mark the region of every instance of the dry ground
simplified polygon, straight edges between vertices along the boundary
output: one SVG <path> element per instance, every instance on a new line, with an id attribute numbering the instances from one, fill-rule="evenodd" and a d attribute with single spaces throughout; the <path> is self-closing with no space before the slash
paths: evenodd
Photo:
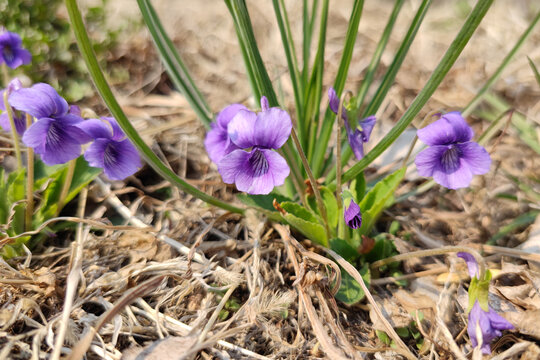
<path id="1" fill-rule="evenodd" d="M 316 255 L 322 252 L 307 241 L 295 242 L 283 230 L 250 213 L 245 219 L 210 207 L 162 182 L 151 169 L 146 168 L 126 181 L 109 184 L 99 180 L 89 188 L 86 218 L 107 219 L 117 225 L 131 225 L 131 229 L 97 226 L 91 232 L 85 225 L 78 234 L 68 232 L 46 242 L 33 256 L 0 264 L 0 358 L 48 358 L 59 333 L 65 338 L 63 352 L 88 349 L 87 358 L 134 359 L 142 347 L 152 344 L 141 356 L 165 359 L 184 358 L 340 358 L 344 353 L 360 358 L 395 358 L 406 351 L 399 347 L 390 348 L 378 339 L 374 330 L 385 330 L 371 305 L 364 302 L 350 308 L 332 299 L 325 260 Z M 399 252 L 451 245 L 479 246 L 493 239 L 498 247 L 483 247 L 490 268 L 501 270 L 492 286 L 491 305 L 518 327 L 494 344 L 494 354 L 506 351 L 500 358 L 530 359 L 539 358 L 540 282 L 537 265 L 516 248 L 536 238 L 530 220 L 512 227 L 515 219 L 538 208 L 539 155 L 521 141 L 515 129 L 511 127 L 487 145 L 495 162 L 491 173 L 474 181 L 471 191 L 448 192 L 438 187 L 400 202 L 386 212 L 378 229 L 385 232 L 391 220 L 400 221 L 401 229 L 394 238 Z M 223 185 L 214 165 L 207 159 L 202 142 L 204 131 L 182 97 L 173 92 L 145 31 L 129 37 L 111 55 L 111 66 L 120 65 L 130 73 L 130 80 L 116 87 L 124 109 L 154 148 L 180 175 L 207 192 L 233 202 L 233 189 Z M 466 271 L 454 256 L 403 262 L 403 273 L 411 274 L 405 287 L 397 285 L 383 273 L 370 287 L 378 305 L 397 328 L 416 321 L 425 343 L 420 348 L 412 337 L 403 341 L 418 358 L 461 358 L 471 355 L 471 345 L 466 332 Z M 231 21 L 224 3 L 216 1 L 157 1 L 153 2 L 203 93 L 215 111 L 232 102 L 253 103 Z M 532 1 L 498 2 L 494 5 L 453 69 L 420 115 L 439 109 L 447 111 L 463 108 L 499 64 L 539 8 Z M 379 115 L 379 136 L 398 119 L 428 78 L 463 21 L 468 2 L 443 1 L 434 3 Z M 535 124 L 540 124 L 540 91 L 525 56 L 540 64 L 540 33 L 537 29 L 495 86 L 495 94 Z M 290 82 L 270 2 L 250 1 L 249 5 L 262 55 L 275 82 L 283 89 L 283 103 L 292 107 Z M 366 1 L 347 89 L 356 90 L 393 4 L 389 1 Z M 329 22 L 325 86 L 331 85 L 345 35 L 350 1 L 332 2 Z M 419 1 L 406 2 L 382 63 L 387 68 Z M 139 14 L 133 1 L 116 1 L 111 4 L 111 27 Z M 290 2 L 290 21 L 300 44 L 301 15 L 299 2 Z M 416 189 L 423 181 L 411 173 L 399 194 Z M 103 325 L 87 348 L 79 340 L 97 324 Z M 469 117 L 478 134 L 490 124 L 483 116 Z M 74 299 L 68 322 L 61 318 L 66 299 Z M 98 100 L 89 100 L 88 105 L 103 110 Z M 419 310 L 425 315 L 421 322 L 411 314 Z"/>

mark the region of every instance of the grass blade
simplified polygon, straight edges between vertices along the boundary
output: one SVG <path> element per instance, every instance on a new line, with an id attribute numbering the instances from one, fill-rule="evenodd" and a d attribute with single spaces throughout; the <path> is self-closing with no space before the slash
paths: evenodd
<path id="1" fill-rule="evenodd" d="M 344 88 L 358 32 L 358 29 L 364 3 L 363 0 L 355 0 L 348 25 L 343 52 L 334 84 L 334 88 L 339 97 Z M 313 136 L 310 136 L 310 145 L 308 149 L 308 153 L 313 155 L 312 164 L 312 169 L 316 177 L 320 176 L 328 143 L 330 137 L 335 117 L 328 107 L 318 136 L 316 136 L 317 132 L 312 132 Z M 317 103 L 317 110 L 320 105 L 320 96 Z"/>
<path id="2" fill-rule="evenodd" d="M 379 41 L 366 72 L 366 74 L 358 91 L 356 98 L 355 108 L 360 109 L 364 102 L 365 97 L 374 77 L 374 75 L 380 63 L 380 60 L 388 42 L 391 33 L 403 4 L 405 0 L 397 0 Z M 346 141 L 345 143 L 345 147 L 343 151 L 341 165 L 345 166 L 352 155 L 352 150 Z M 330 171 L 326 177 L 326 181 L 329 182 L 333 181 L 336 177 L 336 167 L 329 167 Z"/>
<path id="3" fill-rule="evenodd" d="M 407 128 L 429 99 L 438 87 L 459 56 L 478 26 L 492 4 L 494 0 L 479 0 L 464 24 L 446 52 L 424 87 L 420 92 L 400 119 L 392 129 L 365 157 L 343 174 L 343 182 L 351 180 L 359 174 L 395 141 L 403 131 Z"/>
<path id="4" fill-rule="evenodd" d="M 281 36 L 282 42 L 286 57 L 294 93 L 296 113 L 296 115 L 298 126 L 298 136 L 302 144 L 305 139 L 305 135 L 303 131 L 304 127 L 303 122 L 305 121 L 303 115 L 303 100 L 302 91 L 300 86 L 301 80 L 297 60 L 295 53 L 295 49 L 285 6 L 284 5 L 283 0 L 273 0 L 273 6 Z"/>
<path id="5" fill-rule="evenodd" d="M 269 102 L 270 106 L 278 106 L 277 97 L 257 46 L 249 14 L 246 5 L 245 0 L 225 0 L 233 19 L 235 28 L 240 45 L 252 89 L 257 103 L 263 95 L 267 97 Z"/>
<path id="6" fill-rule="evenodd" d="M 475 106 L 482 100 L 486 93 L 501 75 L 503 71 L 510 62 L 514 56 L 519 50 L 534 28 L 537 24 L 540 19 L 540 13 L 539 11 L 529 26 L 525 31 L 520 37 L 517 42 L 511 50 L 506 56 L 495 72 L 478 92 L 474 98 L 469 102 L 462 112 L 463 116 L 466 116 L 471 113 Z"/>
<path id="7" fill-rule="evenodd" d="M 81 14 L 77 5 L 76 0 L 66 0 L 65 2 L 70 20 L 76 39 L 79 49 L 99 93 L 112 114 L 118 122 L 127 136 L 134 144 L 150 166 L 165 179 L 186 192 L 208 203 L 232 212 L 239 213 L 243 213 L 244 209 L 239 208 L 218 199 L 199 190 L 180 178 L 157 157 L 145 143 L 127 118 L 112 92 L 100 68 L 91 44 L 85 29 Z"/>
<path id="8" fill-rule="evenodd" d="M 528 61 L 531 68 L 532 69 L 535 76 L 535 78 L 539 86 L 540 86 L 540 74 L 536 66 L 528 56 L 527 57 Z"/>
<path id="9" fill-rule="evenodd" d="M 303 130 L 308 136 L 310 144 L 306 151 L 309 161 L 310 157 L 311 142 L 313 142 L 317 132 L 317 121 L 319 116 L 320 102 L 322 90 L 322 80 L 324 68 L 324 56 L 326 41 L 326 34 L 329 5 L 329 0 L 323 0 L 318 43 L 317 49 L 310 79 L 306 89 L 305 112 L 304 110 L 305 122 L 305 129 Z"/>
<path id="10" fill-rule="evenodd" d="M 362 114 L 362 117 L 373 115 L 376 113 L 394 82 L 396 76 L 406 56 L 424 18 L 431 4 L 432 0 L 423 0 L 409 28 L 407 33 L 400 46 L 393 60 L 373 98 L 365 110 Z"/>
<path id="11" fill-rule="evenodd" d="M 143 18 L 150 32 L 157 50 L 174 85 L 186 98 L 188 102 L 204 125 L 209 128 L 212 118 L 212 112 L 204 98 L 191 77 L 186 67 L 175 48 L 173 43 L 166 33 L 156 13 L 149 0 L 137 0 L 138 5 L 143 16 Z"/>

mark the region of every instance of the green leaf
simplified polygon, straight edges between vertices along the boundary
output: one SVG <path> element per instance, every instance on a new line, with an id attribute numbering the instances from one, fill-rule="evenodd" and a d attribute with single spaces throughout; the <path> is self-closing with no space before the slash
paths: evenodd
<path id="1" fill-rule="evenodd" d="M 340 288 L 336 296 L 337 299 L 348 305 L 352 305 L 360 301 L 364 298 L 365 294 L 361 286 L 355 279 L 350 276 L 348 272 L 342 270 L 342 279 Z M 366 263 L 359 271 L 362 278 L 368 287 L 371 279 L 371 275 L 368 267 Z"/>
<path id="2" fill-rule="evenodd" d="M 280 205 L 282 209 L 289 213 L 293 214 L 295 216 L 307 221 L 312 222 L 319 222 L 320 220 L 315 214 L 302 206 L 294 202 L 290 202 L 286 201 L 287 202 L 282 202 Z"/>
<path id="3" fill-rule="evenodd" d="M 26 169 L 22 168 L 9 174 L 7 182 L 7 203 L 12 204 L 25 199 L 25 175 Z M 24 217 L 25 207 L 23 203 L 14 206 L 15 214 L 13 218 L 13 222 L 10 224 L 10 228 L 12 235 L 18 234 L 24 232 Z"/>
<path id="4" fill-rule="evenodd" d="M 212 113 L 202 94 L 196 86 L 185 65 L 175 48 L 173 43 L 166 33 L 154 9 L 149 0 L 137 0 L 141 12 L 144 20 L 150 32 L 156 47 L 164 64 L 168 74 L 176 88 L 181 91 L 184 96 L 203 124 L 208 128 L 212 120 Z"/>
<path id="5" fill-rule="evenodd" d="M 395 191 L 404 177 L 405 176 L 406 168 L 400 168 L 400 169 L 378 182 L 366 195 L 359 204 L 362 212 L 362 225 L 359 233 L 368 235 L 376 220 L 383 210 L 390 205 L 393 199 L 393 195 Z"/>
<path id="6" fill-rule="evenodd" d="M 330 248 L 341 256 L 346 260 L 352 264 L 359 256 L 358 250 L 351 246 L 346 240 L 338 238 L 334 238 L 330 240 Z"/>
<path id="7" fill-rule="evenodd" d="M 259 208 L 270 211 L 276 211 L 273 205 L 274 198 L 279 203 L 288 201 L 292 201 L 292 200 L 280 194 L 272 193 L 265 195 L 253 195 L 242 193 L 238 194 L 237 197 L 240 201 L 246 205 Z"/>
<path id="8" fill-rule="evenodd" d="M 452 43 L 447 50 L 443 57 L 426 84 L 393 128 L 376 146 L 351 168 L 343 174 L 343 183 L 352 180 L 370 164 L 393 143 L 410 124 L 426 103 L 431 97 L 453 65 L 457 59 L 482 20 L 484 16 L 492 4 L 494 0 L 479 0 L 476 5 Z"/>
<path id="9" fill-rule="evenodd" d="M 288 213 L 281 216 L 287 223 L 299 231 L 309 239 L 323 246 L 328 247 L 328 241 L 324 227 L 320 223 L 318 218 L 308 210 L 298 204 L 291 202 L 284 202 L 279 205 Z"/>
<path id="10" fill-rule="evenodd" d="M 350 190 L 351 193 L 356 201 L 360 201 L 364 198 L 366 189 L 366 183 L 364 174 L 362 171 L 356 178 L 351 181 Z"/>
<path id="11" fill-rule="evenodd" d="M 337 201 L 335 197 L 335 194 L 326 187 L 320 187 L 319 189 L 324 204 L 326 208 L 327 216 L 330 228 L 336 228 L 338 223 L 338 210 Z M 313 211 L 320 216 L 315 196 L 311 195 L 307 197 L 308 203 L 312 211 Z"/>
<path id="12" fill-rule="evenodd" d="M 7 198 L 7 185 L 6 180 L 4 174 L 4 168 L 0 166 L 0 199 L 5 199 L 4 201 L 0 201 L 0 224 L 6 224 L 10 205 L 10 203 Z"/>

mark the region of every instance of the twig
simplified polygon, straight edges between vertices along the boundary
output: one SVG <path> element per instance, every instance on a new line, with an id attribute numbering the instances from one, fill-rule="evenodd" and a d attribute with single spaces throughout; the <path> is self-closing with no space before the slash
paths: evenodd
<path id="1" fill-rule="evenodd" d="M 82 268 L 83 246 L 84 239 L 90 230 L 87 226 L 83 235 L 83 224 L 81 221 L 77 226 L 76 239 L 73 250 L 71 268 L 66 281 L 66 292 L 64 302 L 62 315 L 58 332 L 54 345 L 51 360 L 58 360 L 60 357 L 62 346 L 63 346 L 69 322 L 69 320 Z M 81 190 L 78 205 L 77 216 L 81 218 L 84 217 L 86 203 L 88 192 L 88 188 L 86 187 Z"/>
<path id="2" fill-rule="evenodd" d="M 385 327 L 387 333 L 402 351 L 399 352 L 410 360 L 418 358 L 416 357 L 403 342 L 390 323 L 384 316 L 374 299 L 357 269 L 339 255 L 330 249 L 325 249 L 339 264 L 347 272 L 359 283 L 363 290 L 369 303 L 370 303 L 373 309 Z"/>

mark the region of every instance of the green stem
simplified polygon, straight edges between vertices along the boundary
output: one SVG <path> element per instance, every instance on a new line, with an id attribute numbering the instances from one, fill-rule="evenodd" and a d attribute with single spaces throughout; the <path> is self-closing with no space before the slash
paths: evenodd
<path id="1" fill-rule="evenodd" d="M 103 100 L 115 118 L 122 128 L 128 138 L 132 141 L 148 164 L 160 175 L 171 183 L 187 193 L 210 204 L 235 213 L 243 214 L 245 210 L 222 201 L 210 195 L 204 193 L 177 176 L 171 169 L 160 160 L 146 144 L 127 118 L 112 92 L 100 68 L 91 44 L 85 29 L 81 14 L 77 5 L 76 0 L 66 0 L 66 5 L 74 33 L 82 56 L 87 66 L 95 85 Z"/>
<path id="2" fill-rule="evenodd" d="M 345 98 L 353 95 L 349 90 L 342 95 L 340 99 L 336 121 L 337 125 L 336 145 L 336 173 L 337 175 L 336 179 L 337 183 L 336 188 L 336 196 L 338 211 L 339 220 L 338 225 L 338 237 L 341 238 L 345 237 L 344 219 L 342 215 L 343 204 L 342 195 L 342 186 L 341 178 L 342 174 L 341 157 L 341 146 L 338 144 L 341 144 L 341 129 L 345 126 L 345 122 L 343 118 L 343 109 Z"/>
<path id="3" fill-rule="evenodd" d="M 19 138 L 16 128 L 14 120 L 14 115 L 13 110 L 8 101 L 8 91 L 6 90 L 3 94 L 3 100 L 6 111 L 10 125 L 11 129 L 11 134 L 13 139 L 18 169 L 22 169 L 22 159 Z"/>
<path id="4" fill-rule="evenodd" d="M 311 183 L 311 186 L 316 199 L 318 208 L 321 215 L 323 219 L 327 236 L 328 240 L 331 238 L 331 234 L 330 230 L 326 211 L 326 207 L 324 205 L 321 194 L 320 194 L 316 180 L 312 173 L 307 159 L 296 134 L 294 127 L 291 132 L 291 136 L 296 147 L 298 151 L 306 172 Z"/>
<path id="5" fill-rule="evenodd" d="M 448 246 L 443 248 L 423 250 L 407 253 L 397 255 L 373 262 L 370 266 L 373 269 L 395 262 L 409 259 L 425 257 L 432 256 L 441 255 L 449 253 L 462 252 L 466 252 L 474 256 L 475 259 L 479 266 L 479 270 L 480 274 L 479 279 L 483 279 L 485 274 L 486 268 L 485 262 L 482 256 L 476 251 L 472 249 L 467 247 L 455 246 Z"/>
<path id="6" fill-rule="evenodd" d="M 32 228 L 32 223 L 34 207 L 34 202 L 33 198 L 34 190 L 34 153 L 32 147 L 27 147 L 27 180 L 26 195 L 27 199 L 25 217 L 25 231 L 30 231 Z M 33 120 L 32 115 L 26 114 L 26 128 L 28 129 L 32 124 Z"/>
<path id="7" fill-rule="evenodd" d="M 75 171 L 76 163 L 77 159 L 73 159 L 68 162 L 67 172 L 64 181 L 61 191 L 59 200 L 58 201 L 58 208 L 57 206 L 56 216 L 58 216 L 65 205 L 65 201 L 68 195 L 71 185 L 73 177 Z"/>
<path id="8" fill-rule="evenodd" d="M 430 78 L 424 87 L 400 119 L 388 134 L 362 159 L 347 171 L 343 174 L 343 181 L 350 181 L 358 175 L 393 143 L 410 124 L 433 94 L 455 62 L 479 25 L 481 21 L 494 0 L 479 0 L 458 34 L 444 55 L 441 61 L 433 72 Z"/>

